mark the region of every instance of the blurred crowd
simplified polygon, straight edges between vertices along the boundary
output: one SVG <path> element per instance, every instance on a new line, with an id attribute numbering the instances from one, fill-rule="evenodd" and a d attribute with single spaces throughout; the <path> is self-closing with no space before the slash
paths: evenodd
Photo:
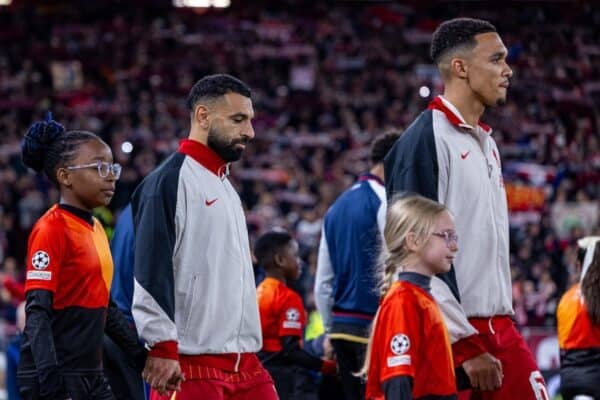
<path id="1" fill-rule="evenodd" d="M 376 134 L 393 129 L 402 131 L 442 88 L 427 51 L 430 35 L 441 20 L 459 15 L 486 18 L 497 26 L 509 51 L 508 60 L 514 71 L 507 105 L 487 111 L 483 120 L 492 127 L 502 155 L 511 214 L 511 249 L 516 319 L 520 326 L 553 326 L 556 301 L 575 276 L 576 240 L 585 234 L 599 234 L 600 131 L 600 9 L 588 2 L 526 3 L 494 11 L 478 3 L 446 3 L 443 10 L 414 0 L 402 3 L 341 2 L 337 3 L 286 0 L 274 7 L 272 2 L 235 2 L 227 11 L 172 9 L 169 1 L 132 1 L 129 8 L 113 0 L 101 2 L 55 2 L 15 1 L 12 7 L 0 7 L 0 275 L 2 279 L 0 317 L 9 335 L 14 322 L 14 307 L 23 297 L 21 282 L 28 234 L 34 222 L 57 199 L 57 191 L 40 176 L 26 170 L 20 161 L 20 141 L 28 126 L 49 111 L 69 129 L 93 130 L 111 145 L 116 161 L 124 166 L 111 207 L 98 211 L 99 218 L 110 229 L 139 181 L 178 146 L 178 140 L 187 135 L 189 117 L 184 98 L 195 81 L 206 74 L 221 72 L 237 76 L 253 88 L 256 138 L 241 160 L 232 166 L 232 177 L 242 196 L 252 240 L 272 226 L 288 228 L 299 241 L 305 267 L 301 283 L 309 309 L 313 306 L 312 289 L 322 217 L 337 195 L 367 168 L 368 145 Z"/>

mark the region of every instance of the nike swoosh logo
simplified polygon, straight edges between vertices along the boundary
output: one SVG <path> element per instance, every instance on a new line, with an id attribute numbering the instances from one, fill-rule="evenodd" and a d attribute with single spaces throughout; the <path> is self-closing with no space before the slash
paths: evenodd
<path id="1" fill-rule="evenodd" d="M 470 153 L 470 151 L 468 151 L 464 153 L 460 153 L 462 154 L 460 155 L 463 160 L 467 158 L 467 157 Z"/>
<path id="2" fill-rule="evenodd" d="M 215 198 L 215 199 L 208 201 L 210 200 L 205 200 L 205 204 L 206 206 L 210 206 L 214 204 L 218 199 L 219 198 Z"/>

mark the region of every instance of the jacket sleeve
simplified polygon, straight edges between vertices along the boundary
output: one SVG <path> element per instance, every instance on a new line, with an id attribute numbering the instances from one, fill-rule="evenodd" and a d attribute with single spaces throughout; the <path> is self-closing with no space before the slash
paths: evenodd
<path id="1" fill-rule="evenodd" d="M 133 317 L 131 311 L 133 293 L 134 259 L 135 241 L 131 205 L 129 205 L 120 213 L 111 243 L 111 252 L 113 257 L 114 267 L 114 273 L 111 288 L 111 298 L 129 321 L 133 323 Z"/>
<path id="2" fill-rule="evenodd" d="M 163 174 L 149 175 L 132 196 L 132 208 L 135 238 L 134 269 L 134 289 L 132 305 L 132 312 L 140 338 L 150 347 L 149 356 L 173 359 L 178 359 L 178 332 L 175 324 L 174 275 L 173 256 L 176 243 L 175 220 L 179 173 L 179 167 L 169 171 L 155 171 Z"/>
<path id="3" fill-rule="evenodd" d="M 323 364 L 323 360 L 312 355 L 300 347 L 300 338 L 296 336 L 284 336 L 280 338 L 282 349 L 280 355 L 282 359 L 295 365 L 301 366 L 310 370 L 319 371 Z"/>
<path id="4" fill-rule="evenodd" d="M 452 345 L 453 357 L 455 366 L 461 365 L 464 361 L 486 352 L 485 347 L 477 335 L 478 331 L 470 324 L 464 311 L 461 305 L 452 294 L 448 286 L 443 280 L 436 276 L 432 279 L 431 284 L 432 294 L 439 306 L 444 318 L 450 337 Z"/>
<path id="5" fill-rule="evenodd" d="M 141 374 L 146 360 L 146 350 L 139 340 L 134 327 L 125 317 L 125 316 L 117 306 L 111 299 L 107 312 L 107 317 L 106 321 L 105 332 L 123 351 L 129 358 Z"/>
<path id="6" fill-rule="evenodd" d="M 25 336 L 31 347 L 31 350 L 38 375 L 40 387 L 40 398 L 44 399 L 67 398 L 59 369 L 51 325 L 53 297 L 53 293 L 47 290 L 37 289 L 27 291 L 26 298 L 26 323 L 24 331 Z"/>
<path id="7" fill-rule="evenodd" d="M 314 290 L 314 294 L 316 306 L 321 316 L 324 326 L 327 332 L 331 327 L 331 315 L 334 302 L 333 291 L 333 286 L 335 275 L 332 266 L 327 243 L 325 230 L 323 227 L 321 234 L 321 238 L 318 255 Z"/>
<path id="8" fill-rule="evenodd" d="M 438 201 L 438 177 L 439 169 L 433 132 L 431 112 L 421 115 L 400 137 L 393 146 L 384 159 L 384 171 L 386 192 L 388 201 L 399 195 L 414 194 L 419 194 L 428 198 Z"/>

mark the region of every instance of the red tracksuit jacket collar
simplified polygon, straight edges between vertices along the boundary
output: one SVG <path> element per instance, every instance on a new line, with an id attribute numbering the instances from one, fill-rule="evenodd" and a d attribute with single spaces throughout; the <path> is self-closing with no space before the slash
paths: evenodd
<path id="1" fill-rule="evenodd" d="M 216 175 L 220 177 L 227 174 L 227 163 L 211 149 L 205 145 L 195 140 L 189 139 L 181 139 L 178 151 L 191 157 Z"/>
<path id="2" fill-rule="evenodd" d="M 438 110 L 443 112 L 451 123 L 462 128 L 473 130 L 473 127 L 465 122 L 461 115 L 460 115 L 457 110 L 455 111 L 445 103 L 452 104 L 447 100 L 440 96 L 436 96 L 429 104 L 428 109 L 433 110 Z M 483 129 L 489 135 L 492 131 L 491 127 L 484 123 L 480 121 L 478 123 L 479 127 Z"/>

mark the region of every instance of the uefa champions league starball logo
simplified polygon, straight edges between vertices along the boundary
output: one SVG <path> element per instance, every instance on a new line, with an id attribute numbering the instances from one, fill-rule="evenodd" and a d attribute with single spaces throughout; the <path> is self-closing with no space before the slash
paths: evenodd
<path id="1" fill-rule="evenodd" d="M 410 347 L 410 339 L 405 334 L 401 334 L 401 333 L 394 336 L 391 341 L 390 345 L 393 353 L 398 355 L 406 353 Z"/>
<path id="2" fill-rule="evenodd" d="M 294 308 L 291 308 L 286 311 L 286 319 L 289 321 L 298 321 L 300 317 L 300 314 L 298 310 Z"/>
<path id="3" fill-rule="evenodd" d="M 40 250 L 35 253 L 32 258 L 32 266 L 37 270 L 43 270 L 47 268 L 50 262 L 50 257 L 47 252 L 43 251 Z"/>

